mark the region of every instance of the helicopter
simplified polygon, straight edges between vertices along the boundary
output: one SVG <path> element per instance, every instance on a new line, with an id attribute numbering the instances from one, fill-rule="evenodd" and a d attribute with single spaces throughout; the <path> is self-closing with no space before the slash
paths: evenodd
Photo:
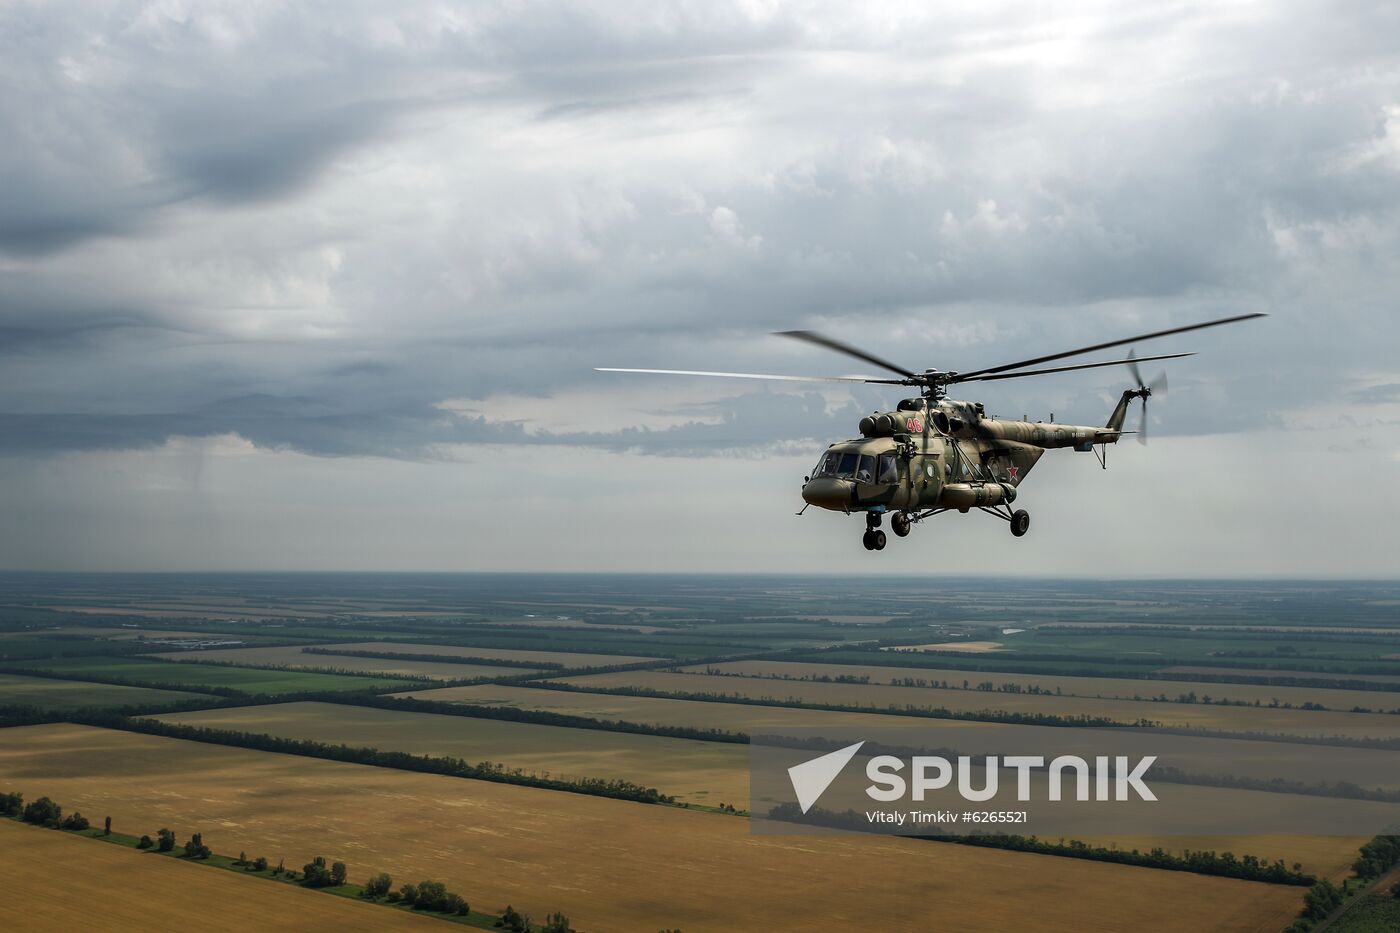
<path id="1" fill-rule="evenodd" d="M 1065 448 L 1094 453 L 1102 468 L 1107 467 L 1107 446 L 1132 433 L 1146 443 L 1147 399 L 1167 392 L 1165 372 L 1150 383 L 1144 381 L 1138 364 L 1193 356 L 1189 351 L 1137 358 L 1131 349 L 1126 358 L 1037 369 L 1027 369 L 1073 356 L 1266 316 L 1254 312 L 1143 334 L 967 372 L 926 369 L 919 373 L 831 337 L 807 330 L 783 331 L 775 334 L 832 350 L 888 371 L 898 377 L 814 376 L 599 367 L 596 371 L 807 382 L 852 383 L 915 387 L 920 395 L 900 400 L 893 411 L 877 411 L 859 420 L 860 437 L 830 444 L 802 485 L 803 513 L 810 507 L 865 516 L 864 548 L 883 551 L 889 540 L 880 525 L 887 514 L 895 536 L 907 537 L 918 523 L 951 510 L 965 514 L 974 509 L 1008 522 L 1012 536 L 1023 537 L 1031 525 L 1028 511 L 1013 508 L 1021 482 L 1047 450 Z M 1103 427 L 1050 422 L 1006 420 L 988 416 L 983 403 L 948 399 L 948 387 L 965 383 L 995 381 L 1122 365 L 1128 368 L 1135 386 L 1124 390 Z M 1123 430 L 1128 408 L 1136 399 L 1142 404 L 1138 431 Z"/>

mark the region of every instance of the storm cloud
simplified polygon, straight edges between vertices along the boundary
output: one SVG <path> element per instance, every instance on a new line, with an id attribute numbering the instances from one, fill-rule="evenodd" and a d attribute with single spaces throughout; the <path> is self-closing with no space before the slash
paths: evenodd
<path id="1" fill-rule="evenodd" d="M 773 330 L 817 327 L 914 368 L 969 369 L 1225 314 L 1268 310 L 1266 320 L 1143 346 L 1137 352 L 1202 351 L 1171 366 L 1172 396 L 1153 410 L 1157 437 L 1221 437 L 1347 427 L 1339 443 L 1395 464 L 1400 220 L 1400 11 L 1378 4 L 1078 4 L 1031 12 L 1021 5 L 670 3 L 413 3 L 191 4 L 187 2 L 12 3 L 0 18 L 0 455 L 21 498 L 26 466 L 78 455 L 115 458 L 233 436 L 261 451 L 319 458 L 471 463 L 483 449 L 697 457 L 808 457 L 899 393 L 601 374 L 594 365 L 839 375 L 869 371 L 859 363 L 769 336 Z M 1003 415 L 1103 421 L 1127 374 L 1103 370 L 987 386 L 975 396 Z"/>

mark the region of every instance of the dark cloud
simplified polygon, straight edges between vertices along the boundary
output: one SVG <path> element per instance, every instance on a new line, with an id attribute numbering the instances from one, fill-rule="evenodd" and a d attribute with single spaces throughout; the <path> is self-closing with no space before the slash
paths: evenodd
<path id="1" fill-rule="evenodd" d="M 582 446 L 606 450 L 677 456 L 731 455 L 739 449 L 755 454 L 788 447 L 793 441 L 833 441 L 845 436 L 862 413 L 851 404 L 831 412 L 820 397 L 757 392 L 712 404 L 688 406 L 694 420 L 662 429 L 626 428 L 616 431 L 527 430 L 522 422 L 492 420 L 481 414 L 449 412 L 429 407 L 359 409 L 319 398 L 258 395 L 225 398 L 181 412 L 100 415 L 83 413 L 0 414 L 0 455 L 23 456 L 54 452 L 157 447 L 176 437 L 198 438 L 237 435 L 260 447 L 334 457 L 371 455 L 409 459 L 431 459 L 447 444 L 509 444 L 533 446 Z"/>
<path id="2" fill-rule="evenodd" d="M 973 368 L 1106 337 L 1250 309 L 1276 312 L 1245 334 L 1212 333 L 1162 349 L 1203 349 L 1203 357 L 1173 366 L 1173 397 L 1160 411 L 1165 431 L 1205 434 L 1287 422 L 1294 405 L 1344 402 L 1358 381 L 1391 371 L 1400 223 L 1400 131 L 1391 11 L 1363 5 L 1218 16 L 1208 7 L 1136 12 L 1087 8 L 1077 28 L 993 9 L 927 17 L 915 8 L 874 21 L 833 3 L 759 14 L 728 4 L 480 6 L 462 14 L 410 3 L 389 14 L 370 5 L 177 11 L 142 6 L 10 5 L 0 15 L 0 123 L 9 144 L 0 153 L 0 352 L 1 446 L 12 455 L 158 445 L 171 436 L 236 433 L 261 446 L 335 456 L 423 457 L 450 443 L 572 444 L 682 455 L 849 435 L 860 411 L 894 403 L 898 393 L 863 393 L 818 405 L 811 394 L 697 385 L 693 420 L 662 428 L 542 433 L 492 412 L 498 393 L 570 399 L 617 384 L 590 371 L 594 364 L 846 374 L 859 364 L 763 338 L 768 330 L 817 325 L 917 367 Z M 1125 379 L 1116 372 L 987 387 L 977 395 L 1001 413 L 1061 414 L 1098 422 Z M 473 400 L 477 418 L 443 412 L 443 399 Z"/>
<path id="3" fill-rule="evenodd" d="M 1349 400 L 1363 404 L 1387 404 L 1400 402 L 1400 383 L 1386 383 L 1352 391 L 1348 395 Z"/>

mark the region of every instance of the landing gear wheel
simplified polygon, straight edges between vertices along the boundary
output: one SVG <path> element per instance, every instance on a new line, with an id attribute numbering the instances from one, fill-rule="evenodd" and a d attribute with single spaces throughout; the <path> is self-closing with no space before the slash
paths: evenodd
<path id="1" fill-rule="evenodd" d="M 1017 510 L 1012 513 L 1010 523 L 1010 529 L 1012 534 L 1017 537 L 1024 536 L 1028 531 L 1030 524 L 1030 517 L 1027 511 L 1023 510 Z"/>
<path id="2" fill-rule="evenodd" d="M 911 522 L 907 514 L 903 513 L 895 513 L 891 519 L 891 527 L 896 536 L 905 537 L 909 535 L 911 531 Z"/>
<path id="3" fill-rule="evenodd" d="M 881 523 L 881 513 L 872 511 L 866 513 L 867 528 L 872 530 L 878 528 Z"/>
<path id="4" fill-rule="evenodd" d="M 877 530 L 871 534 L 872 546 L 874 550 L 882 550 L 886 547 L 887 541 L 886 535 L 883 531 Z"/>
<path id="5" fill-rule="evenodd" d="M 863 545 L 867 550 L 875 550 L 874 537 L 875 531 L 867 530 L 864 534 L 862 539 Z"/>

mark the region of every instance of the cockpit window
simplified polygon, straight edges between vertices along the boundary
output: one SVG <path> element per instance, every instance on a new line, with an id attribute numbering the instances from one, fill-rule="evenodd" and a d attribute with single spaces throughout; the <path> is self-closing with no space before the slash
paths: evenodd
<path id="1" fill-rule="evenodd" d="M 898 482 L 898 474 L 895 455 L 891 453 L 879 455 L 877 471 L 877 482 L 881 484 L 894 484 Z"/>
<path id="2" fill-rule="evenodd" d="M 855 452 L 828 451 L 820 461 L 813 476 L 826 478 L 855 479 L 861 482 L 870 482 L 876 469 L 875 458 L 870 456 L 862 456 Z"/>

